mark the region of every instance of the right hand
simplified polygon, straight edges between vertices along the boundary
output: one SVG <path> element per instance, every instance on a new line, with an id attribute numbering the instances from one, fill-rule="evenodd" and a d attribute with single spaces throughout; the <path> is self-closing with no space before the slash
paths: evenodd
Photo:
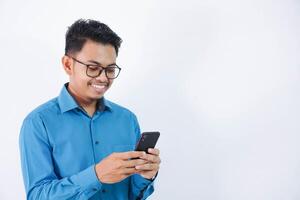
<path id="1" fill-rule="evenodd" d="M 142 159 L 132 159 L 135 158 L 139 158 L 146 154 L 142 151 L 131 151 L 129 152 L 113 153 L 111 154 L 107 157 L 102 160 L 102 161 L 95 165 L 95 168 L 96 174 L 100 182 L 105 183 L 114 183 L 119 182 L 131 175 L 140 171 L 134 168 L 136 167 L 134 166 L 146 164 L 148 162 Z"/>

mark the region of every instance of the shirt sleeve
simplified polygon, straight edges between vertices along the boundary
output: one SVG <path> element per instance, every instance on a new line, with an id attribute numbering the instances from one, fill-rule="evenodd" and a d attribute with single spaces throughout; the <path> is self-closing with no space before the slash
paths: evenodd
<path id="1" fill-rule="evenodd" d="M 52 148 L 49 142 L 46 129 L 40 116 L 36 116 L 34 117 L 27 117 L 24 121 L 20 133 L 19 142 L 21 162 L 23 178 L 25 186 L 26 194 L 28 200 L 61 199 L 87 199 L 95 194 L 99 190 L 101 189 L 102 185 L 98 180 L 95 171 L 94 166 L 91 166 L 78 173 L 71 176 L 59 179 L 56 174 L 54 168 L 54 164 L 52 158 Z"/>
<path id="2" fill-rule="evenodd" d="M 135 174 L 131 176 L 131 188 L 130 199 L 134 199 L 143 200 L 147 198 L 149 196 L 154 192 L 154 180 L 149 180 L 144 178 L 140 175 L 139 174 Z M 135 130 L 137 140 L 137 142 L 141 134 L 140 131 L 140 127 L 137 119 L 135 115 L 133 115 L 133 118 Z"/>

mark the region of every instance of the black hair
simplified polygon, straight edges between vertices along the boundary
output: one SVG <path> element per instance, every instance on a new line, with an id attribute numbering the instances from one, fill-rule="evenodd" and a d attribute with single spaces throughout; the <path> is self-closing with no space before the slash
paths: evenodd
<path id="1" fill-rule="evenodd" d="M 105 24 L 95 20 L 87 19 L 80 19 L 76 21 L 68 28 L 66 34 L 65 55 L 72 54 L 80 51 L 87 40 L 91 40 L 95 42 L 101 43 L 105 45 L 108 44 L 114 46 L 117 55 L 122 42 L 122 39 Z"/>

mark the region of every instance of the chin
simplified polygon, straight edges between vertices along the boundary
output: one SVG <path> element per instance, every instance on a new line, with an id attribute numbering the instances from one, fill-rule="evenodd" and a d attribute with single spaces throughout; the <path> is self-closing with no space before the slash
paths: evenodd
<path id="1" fill-rule="evenodd" d="M 88 96 L 93 99 L 99 99 L 103 97 L 108 88 L 104 88 L 100 90 L 101 89 L 97 90 L 95 89 L 90 87 L 90 89 L 88 93 Z"/>
<path id="2" fill-rule="evenodd" d="M 92 94 L 94 95 L 89 95 L 91 99 L 96 100 L 97 100 L 101 99 L 104 95 L 104 92 L 103 94 L 96 94 L 98 95 Z"/>

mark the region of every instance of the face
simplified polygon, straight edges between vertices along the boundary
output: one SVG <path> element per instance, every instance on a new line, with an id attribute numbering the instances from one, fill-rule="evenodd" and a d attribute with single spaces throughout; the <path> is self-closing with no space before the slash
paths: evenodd
<path id="1" fill-rule="evenodd" d="M 79 103 L 88 104 L 95 102 L 103 96 L 105 92 L 109 89 L 113 82 L 113 79 L 108 79 L 103 71 L 98 77 L 94 78 L 87 76 L 86 71 L 87 67 L 84 65 L 75 61 L 75 60 L 68 56 L 64 56 L 62 60 L 65 71 L 69 75 L 70 79 L 69 85 L 68 89 L 75 97 Z M 72 55 L 75 59 L 84 63 L 94 65 L 97 63 L 104 68 L 112 64 L 116 64 L 116 53 L 115 49 L 112 45 L 108 44 L 106 45 L 88 40 L 84 45 L 81 51 L 76 53 Z"/>

